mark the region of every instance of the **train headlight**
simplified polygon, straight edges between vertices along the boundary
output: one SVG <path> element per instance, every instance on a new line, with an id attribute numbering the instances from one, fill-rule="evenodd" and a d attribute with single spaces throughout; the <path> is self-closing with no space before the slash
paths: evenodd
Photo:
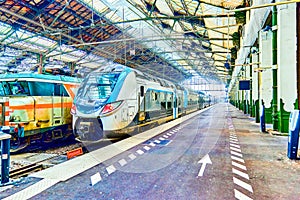
<path id="1" fill-rule="evenodd" d="M 111 112 L 115 110 L 121 105 L 123 101 L 118 101 L 116 102 L 110 103 L 105 105 L 102 110 L 101 113 L 102 114 L 106 114 Z"/>
<path id="2" fill-rule="evenodd" d="M 69 112 L 73 115 L 77 114 L 76 113 L 76 108 L 75 104 L 72 104 L 71 111 Z"/>

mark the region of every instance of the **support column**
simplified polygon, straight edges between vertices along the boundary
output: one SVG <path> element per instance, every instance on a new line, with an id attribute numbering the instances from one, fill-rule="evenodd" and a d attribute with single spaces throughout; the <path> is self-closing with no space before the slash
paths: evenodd
<path id="1" fill-rule="evenodd" d="M 249 113 L 252 118 L 253 116 L 252 108 L 253 106 L 253 101 L 252 86 L 252 81 L 253 83 L 252 76 L 252 63 L 251 65 L 252 61 L 252 54 L 250 54 L 249 61 L 250 59 L 249 63 L 250 61 L 250 67 L 249 65 L 250 69 L 250 73 L 249 71 L 250 75 L 250 92 L 249 90 L 250 94 L 250 100 L 249 104 L 250 102 L 249 109 Z"/>
<path id="2" fill-rule="evenodd" d="M 272 116 L 273 130 L 277 131 L 278 129 L 278 110 L 277 106 L 278 96 L 277 74 L 278 69 L 277 60 L 277 7 L 275 6 L 273 6 L 272 17 L 272 75 L 273 85 L 272 90 L 273 88 L 272 95 Z M 275 0 L 271 1 L 274 3 L 277 1 Z"/>
<path id="3" fill-rule="evenodd" d="M 44 70 L 44 65 L 43 67 L 44 61 L 44 56 L 42 54 L 38 54 L 37 58 L 38 60 L 38 73 L 41 74 L 42 74 Z"/>
<path id="4" fill-rule="evenodd" d="M 70 73 L 71 77 L 74 73 L 75 67 L 75 63 L 73 62 L 69 62 L 68 64 L 69 70 L 70 68 L 71 74 Z"/>
<path id="5" fill-rule="evenodd" d="M 278 36 L 277 45 L 277 52 L 278 72 L 277 70 L 278 77 L 278 81 L 277 83 L 278 87 L 277 92 L 278 90 L 278 107 L 277 105 L 278 113 L 278 131 L 282 133 L 289 133 L 289 118 L 291 110 L 297 109 L 295 103 L 297 99 L 297 35 L 296 37 L 297 31 L 296 25 L 297 23 L 296 3 L 292 4 L 289 4 L 285 6 L 278 7 L 277 21 L 278 25 L 277 38 Z"/>
<path id="6" fill-rule="evenodd" d="M 261 72 L 262 74 L 261 70 L 259 70 L 257 71 L 258 75 L 258 98 L 256 102 L 255 103 L 256 107 L 255 112 L 256 110 L 255 118 L 256 123 L 259 123 L 260 121 L 260 111 L 259 113 L 260 109 L 261 93 L 261 74 L 262 76 Z"/>
<path id="7" fill-rule="evenodd" d="M 5 134 L 1 131 L 0 135 L 1 145 L 1 184 L 4 184 L 9 182 L 9 177 L 10 159 L 10 141 L 11 135 L 9 134 Z"/>
<path id="8" fill-rule="evenodd" d="M 255 117 L 255 120 L 258 124 L 259 120 L 259 117 L 257 120 L 256 115 L 256 105 L 259 100 L 259 95 L 258 97 L 259 92 L 258 81 L 258 70 L 259 64 L 258 66 L 259 58 L 258 49 L 256 50 L 251 55 L 251 59 L 254 64 L 250 67 L 252 67 L 251 89 L 252 93 L 252 102 L 251 100 L 252 106 L 252 117 Z"/>

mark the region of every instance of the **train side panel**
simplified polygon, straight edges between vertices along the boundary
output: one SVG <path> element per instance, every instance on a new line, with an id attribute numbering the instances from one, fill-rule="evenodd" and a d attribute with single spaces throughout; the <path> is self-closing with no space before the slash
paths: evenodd
<path id="1" fill-rule="evenodd" d="M 2 77 L 2 81 L 0 85 L 1 101 L 7 100 L 7 106 L 4 107 L 4 112 L 8 114 L 5 119 L 6 130 L 8 128 L 9 132 L 12 136 L 11 143 L 12 151 L 20 150 L 31 143 L 42 142 L 49 142 L 55 139 L 67 137 L 72 134 L 72 117 L 70 113 L 73 99 L 71 94 L 75 95 L 76 89 L 79 85 L 78 81 L 67 83 L 68 87 L 65 87 L 59 76 L 58 77 L 30 74 L 15 74 L 13 75 L 6 75 L 10 77 L 6 79 Z M 13 79 L 11 79 L 12 76 L 17 76 Z M 35 78 L 36 75 L 39 78 Z"/>

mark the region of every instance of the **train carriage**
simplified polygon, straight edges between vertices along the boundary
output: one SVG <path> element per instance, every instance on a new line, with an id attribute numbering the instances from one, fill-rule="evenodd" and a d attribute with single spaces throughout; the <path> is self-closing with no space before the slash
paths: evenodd
<path id="1" fill-rule="evenodd" d="M 155 126 L 177 118 L 185 114 L 195 111 L 200 107 L 198 94 L 168 81 L 154 77 L 133 69 L 117 64 L 112 64 L 100 68 L 90 73 L 83 81 L 74 100 L 74 106 L 72 107 L 73 121 L 73 127 L 75 134 L 80 140 L 93 142 L 107 138 L 118 138 L 127 134 L 137 132 L 145 126 Z"/>
<path id="2" fill-rule="evenodd" d="M 51 75 L 19 73 L 20 74 L 0 74 L 0 124 L 2 131 L 11 134 L 11 151 L 14 152 L 22 149 L 33 143 L 40 142 L 48 143 L 56 139 L 61 139 L 67 137 L 72 134 L 72 119 L 70 112 L 74 97 L 81 80 L 77 78 L 64 76 L 55 76 Z"/>

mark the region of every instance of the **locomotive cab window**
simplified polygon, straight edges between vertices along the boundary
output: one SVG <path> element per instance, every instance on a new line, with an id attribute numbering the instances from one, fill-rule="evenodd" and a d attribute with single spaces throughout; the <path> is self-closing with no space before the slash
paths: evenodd
<path id="1" fill-rule="evenodd" d="M 8 86 L 9 90 L 8 89 L 6 93 L 10 95 L 28 95 L 29 93 L 28 85 L 27 82 L 23 81 L 16 81 L 12 82 L 8 82 Z M 6 86 L 7 88 L 7 85 Z"/>
<path id="2" fill-rule="evenodd" d="M 6 83 L 0 83 L 0 96 L 5 96 L 5 91 L 4 84 Z"/>

